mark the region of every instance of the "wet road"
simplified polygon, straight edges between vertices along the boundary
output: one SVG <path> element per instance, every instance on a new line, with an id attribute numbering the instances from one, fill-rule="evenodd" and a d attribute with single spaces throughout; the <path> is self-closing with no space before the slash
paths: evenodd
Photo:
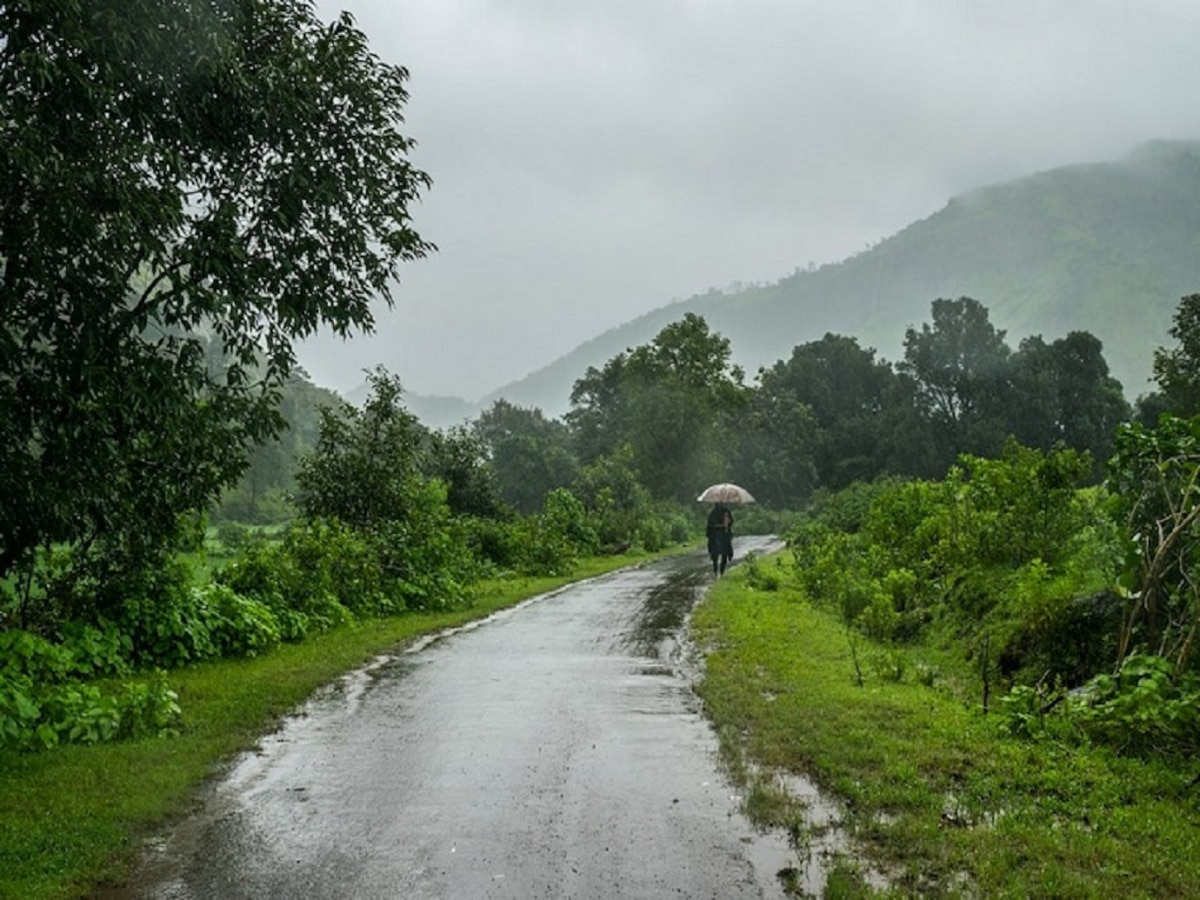
<path id="1" fill-rule="evenodd" d="M 706 556 L 690 554 L 582 582 L 380 661 L 316 698 L 208 791 L 201 811 L 153 846 L 135 884 L 118 893 L 125 898 L 750 898 L 783 896 L 775 876 L 780 850 L 774 841 L 757 835 L 737 811 L 737 798 L 716 767 L 714 738 L 699 709 L 679 635 L 687 613 L 712 579 Z M 739 555 L 765 542 L 739 537 Z"/>

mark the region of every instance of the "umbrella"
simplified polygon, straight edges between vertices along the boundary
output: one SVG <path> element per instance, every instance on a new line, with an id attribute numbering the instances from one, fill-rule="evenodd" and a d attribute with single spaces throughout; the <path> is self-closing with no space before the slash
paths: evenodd
<path id="1" fill-rule="evenodd" d="M 720 483 L 712 485 L 705 489 L 697 499 L 700 502 L 706 502 L 728 504 L 736 504 L 753 503 L 756 499 L 744 488 L 734 483 Z"/>

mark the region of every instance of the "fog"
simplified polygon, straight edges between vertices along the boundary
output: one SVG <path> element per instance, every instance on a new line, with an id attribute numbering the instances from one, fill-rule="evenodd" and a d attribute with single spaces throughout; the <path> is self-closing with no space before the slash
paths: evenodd
<path id="1" fill-rule="evenodd" d="M 766 0 L 561 2 L 552 0 L 318 0 L 323 18 L 350 11 L 377 55 L 410 71 L 406 132 L 418 142 L 412 159 L 435 183 L 412 212 L 418 232 L 440 247 L 430 258 L 403 266 L 392 311 L 379 304 L 376 334 L 347 342 L 322 334 L 301 346 L 301 362 L 316 382 L 346 392 L 362 382 L 362 369 L 381 362 L 415 393 L 456 395 L 472 401 L 548 363 L 604 330 L 677 299 L 738 283 L 774 281 L 801 267 L 844 259 L 936 210 L 958 192 L 1061 165 L 1119 158 L 1145 139 L 1197 137 L 1194 86 L 1200 82 L 1200 3 L 1076 0 L 991 3 L 938 0 Z"/>

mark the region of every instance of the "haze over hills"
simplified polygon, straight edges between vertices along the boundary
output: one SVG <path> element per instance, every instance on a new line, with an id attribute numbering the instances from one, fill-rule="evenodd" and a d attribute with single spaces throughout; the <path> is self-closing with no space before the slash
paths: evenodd
<path id="1" fill-rule="evenodd" d="M 599 366 L 624 349 L 648 342 L 664 326 L 692 311 L 705 317 L 710 327 L 730 339 L 734 358 L 749 374 L 790 356 L 793 347 L 832 332 L 852 336 L 890 361 L 902 358 L 905 329 L 928 322 L 933 299 L 971 296 L 984 304 L 1014 350 L 1024 337 L 1040 334 L 1049 342 L 1075 330 L 1089 331 L 1103 342 L 1105 357 L 1131 400 L 1148 391 L 1153 349 L 1168 343 L 1171 317 L 1181 295 L 1200 292 L 1200 141 L 1160 141 L 1142 145 L 1120 161 L 1069 166 L 982 188 L 951 199 L 944 208 L 845 261 L 795 273 L 775 283 L 707 293 L 667 305 L 602 334 L 545 367 L 488 395 L 479 406 L 486 409 L 498 397 L 557 416 L 568 410 L 571 387 L 589 366 Z"/>

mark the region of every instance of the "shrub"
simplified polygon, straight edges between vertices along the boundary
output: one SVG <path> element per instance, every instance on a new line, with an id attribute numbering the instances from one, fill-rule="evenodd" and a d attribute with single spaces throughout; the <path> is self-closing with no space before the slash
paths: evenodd
<path id="1" fill-rule="evenodd" d="M 48 749 L 63 743 L 96 743 L 149 734 L 161 734 L 173 727 L 179 716 L 178 697 L 170 690 L 161 671 L 148 682 L 126 683 L 119 692 L 107 696 L 95 685 L 74 681 L 76 668 L 72 651 L 35 635 L 18 631 L 0 632 L 0 746 L 25 751 Z"/>
<path id="2" fill-rule="evenodd" d="M 258 600 L 241 596 L 228 586 L 213 583 L 200 588 L 195 588 L 199 605 L 207 608 L 211 638 L 218 655 L 226 657 L 239 656 L 252 657 L 277 645 L 281 639 L 280 626 L 275 616 L 267 605 Z"/>
<path id="3" fill-rule="evenodd" d="M 102 617 L 94 624 L 75 622 L 66 623 L 62 628 L 62 646 L 70 654 L 72 672 L 83 677 L 119 676 L 128 674 L 131 669 L 133 642 L 129 635 L 121 631 L 117 624 Z"/>
<path id="4" fill-rule="evenodd" d="M 519 563 L 521 551 L 518 531 L 513 522 L 505 522 L 494 519 L 477 517 L 463 517 L 459 522 L 466 544 L 480 563 L 503 569 L 515 569 Z"/>
<path id="5" fill-rule="evenodd" d="M 534 514 L 521 520 L 515 529 L 521 548 L 518 569 L 522 574 L 540 576 L 557 576 L 569 574 L 578 562 L 575 547 L 561 531 L 550 526 L 542 514 Z"/>
<path id="6" fill-rule="evenodd" d="M 137 666 L 159 666 L 170 669 L 218 656 L 218 649 L 212 638 L 211 628 L 214 623 L 200 593 L 194 589 L 171 585 L 169 590 L 127 599 L 120 610 L 118 625 L 132 643 L 131 656 Z"/>
<path id="7" fill-rule="evenodd" d="M 1159 656 L 1135 653 L 1126 658 L 1117 675 L 1098 675 L 1074 696 L 1069 706 L 1071 716 L 1091 738 L 1125 749 L 1142 752 L 1152 751 L 1170 754 L 1193 754 L 1200 750 L 1200 677 L 1194 673 L 1177 673 L 1171 661 Z"/>
<path id="8" fill-rule="evenodd" d="M 336 522 L 320 522 L 292 528 L 280 543 L 256 543 L 246 548 L 235 561 L 221 569 L 215 576 L 218 583 L 228 586 L 239 595 L 256 600 L 270 610 L 279 629 L 280 639 L 293 642 L 301 640 L 309 634 L 352 621 L 354 617 L 335 591 L 360 602 L 366 593 L 362 584 L 381 577 L 377 561 L 365 570 L 363 549 L 353 544 L 348 529 Z"/>
<path id="9" fill-rule="evenodd" d="M 784 585 L 783 564 L 782 559 L 776 558 L 773 565 L 764 564 L 754 552 L 747 555 L 741 569 L 743 577 L 748 585 L 755 590 L 774 592 L 781 590 Z"/>

